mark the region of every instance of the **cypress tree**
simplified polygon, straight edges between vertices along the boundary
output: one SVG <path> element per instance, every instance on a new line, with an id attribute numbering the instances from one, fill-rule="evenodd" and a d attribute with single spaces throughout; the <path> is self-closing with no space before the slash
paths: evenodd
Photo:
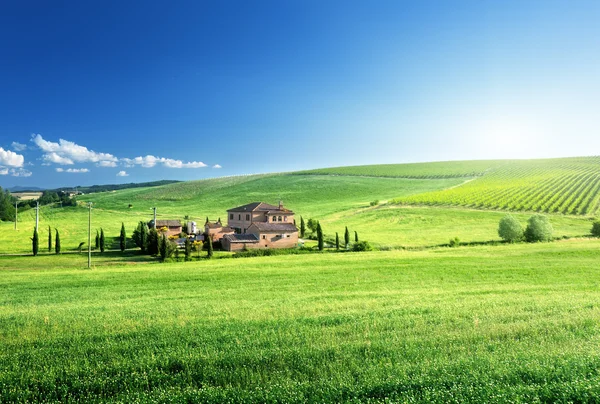
<path id="1" fill-rule="evenodd" d="M 145 222 L 139 222 L 141 223 L 140 242 L 141 246 L 141 250 L 144 254 L 145 253 L 147 249 L 148 235 L 149 234 L 148 227 Z"/>
<path id="2" fill-rule="evenodd" d="M 126 233 L 124 223 L 122 223 L 122 225 L 120 233 L 120 248 L 122 252 L 124 252 L 126 248 Z"/>
<path id="3" fill-rule="evenodd" d="M 52 227 L 48 226 L 48 252 L 51 252 L 52 250 L 52 235 L 51 228 Z"/>
<path id="4" fill-rule="evenodd" d="M 95 247 L 97 250 L 100 246 L 100 238 L 98 230 L 96 231 L 95 242 Z"/>
<path id="5" fill-rule="evenodd" d="M 337 231 L 336 234 L 336 250 L 339 250 L 339 236 Z"/>
<path id="6" fill-rule="evenodd" d="M 39 236 L 37 230 L 35 227 L 32 239 L 32 251 L 34 256 L 36 256 L 38 254 L 39 246 Z"/>
<path id="7" fill-rule="evenodd" d="M 212 258 L 213 254 L 213 250 L 212 239 L 213 238 L 209 237 L 207 239 L 207 258 Z"/>
<path id="8" fill-rule="evenodd" d="M 166 258 L 168 253 L 168 249 L 167 240 L 165 235 L 164 233 L 160 239 L 159 246 L 159 251 L 162 261 L 165 261 Z"/>
<path id="9" fill-rule="evenodd" d="M 320 222 L 317 222 L 317 231 L 318 247 L 319 251 L 322 251 L 324 248 L 324 244 L 322 228 L 321 227 Z"/>
<path id="10" fill-rule="evenodd" d="M 156 229 L 155 228 L 151 228 L 148 232 L 147 245 L 147 250 L 148 254 L 152 255 L 156 255 L 159 254 L 160 244 L 160 237 Z"/>
<path id="11" fill-rule="evenodd" d="M 355 233 L 355 241 L 357 244 L 359 240 L 358 236 L 357 231 L 353 232 Z"/>
<path id="12" fill-rule="evenodd" d="M 347 250 L 350 240 L 350 236 L 349 231 L 346 225 L 345 230 L 344 239 L 345 243 L 345 247 Z"/>
<path id="13" fill-rule="evenodd" d="M 300 237 L 303 238 L 305 237 L 306 227 L 303 217 L 301 215 L 300 228 Z"/>
<path id="14" fill-rule="evenodd" d="M 103 253 L 105 250 L 105 238 L 104 233 L 102 228 L 101 227 L 99 241 L 99 245 L 101 253 Z"/>
<path id="15" fill-rule="evenodd" d="M 184 249 L 185 255 L 185 261 L 189 261 L 191 256 L 191 249 L 192 245 L 191 241 L 189 237 L 186 237 L 185 244 L 185 251 Z"/>
<path id="16" fill-rule="evenodd" d="M 58 229 L 56 229 L 55 236 L 55 252 L 56 254 L 60 254 L 61 250 L 61 245 L 59 233 Z"/>

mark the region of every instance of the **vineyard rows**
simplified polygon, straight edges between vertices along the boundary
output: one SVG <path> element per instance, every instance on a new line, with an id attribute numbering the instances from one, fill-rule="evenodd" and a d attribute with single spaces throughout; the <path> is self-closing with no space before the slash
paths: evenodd
<path id="1" fill-rule="evenodd" d="M 424 193 L 397 199 L 392 202 L 403 204 L 462 206 L 466 207 L 520 211 L 531 211 L 583 215 L 594 215 L 600 210 L 600 157 L 556 159 L 511 161 L 491 169 L 484 175 L 455 188 L 439 191 Z"/>
<path id="2" fill-rule="evenodd" d="M 331 175 L 354 176 L 384 177 L 426 179 L 461 178 L 478 177 L 494 169 L 510 163 L 508 160 L 483 160 L 479 161 L 458 161 L 423 163 L 397 164 L 389 164 L 373 165 L 340 167 L 320 169 L 296 172 L 291 174 L 304 175 Z"/>

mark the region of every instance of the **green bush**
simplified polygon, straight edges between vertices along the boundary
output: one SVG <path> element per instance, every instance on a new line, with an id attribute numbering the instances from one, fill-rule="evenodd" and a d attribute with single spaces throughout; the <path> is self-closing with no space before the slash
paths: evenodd
<path id="1" fill-rule="evenodd" d="M 524 233 L 526 241 L 531 242 L 545 241 L 549 241 L 552 239 L 552 235 L 553 229 L 547 217 L 543 215 L 538 214 L 531 216 L 528 220 L 528 224 L 526 229 Z"/>
<path id="2" fill-rule="evenodd" d="M 354 251 L 370 251 L 372 250 L 372 246 L 366 241 L 361 241 L 354 243 L 352 249 Z"/>
<path id="3" fill-rule="evenodd" d="M 370 202 L 370 206 L 375 206 L 379 204 L 379 200 L 375 200 Z"/>
<path id="4" fill-rule="evenodd" d="M 592 226 L 591 233 L 591 234 L 596 237 L 600 237 L 600 220 L 596 220 L 596 222 L 595 220 Z"/>
<path id="5" fill-rule="evenodd" d="M 509 214 L 500 219 L 498 230 L 498 235 L 504 240 L 508 242 L 513 243 L 519 241 L 523 238 L 523 229 L 521 225 L 515 217 Z"/>
<path id="6" fill-rule="evenodd" d="M 460 241 L 458 237 L 453 238 L 455 239 L 450 239 L 449 244 L 450 247 L 458 247 L 460 245 Z"/>

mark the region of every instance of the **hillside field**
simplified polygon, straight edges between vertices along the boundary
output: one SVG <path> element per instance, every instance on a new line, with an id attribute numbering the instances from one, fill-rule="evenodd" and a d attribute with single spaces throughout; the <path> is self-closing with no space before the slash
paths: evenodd
<path id="1" fill-rule="evenodd" d="M 203 261 L 190 263 L 104 266 L 92 271 L 69 269 L 68 260 L 77 256 L 63 256 L 64 269 L 8 270 L 0 272 L 0 402 L 79 401 L 107 400 L 121 402 L 362 402 L 591 402 L 600 395 L 600 279 L 597 272 L 600 255 L 600 241 L 566 241 L 546 244 L 436 249 L 418 252 L 386 252 L 326 254 Z M 2 267 L 21 268 L 36 260 L 31 257 L 0 257 Z M 41 257 L 37 261 L 42 267 L 54 257 Z"/>

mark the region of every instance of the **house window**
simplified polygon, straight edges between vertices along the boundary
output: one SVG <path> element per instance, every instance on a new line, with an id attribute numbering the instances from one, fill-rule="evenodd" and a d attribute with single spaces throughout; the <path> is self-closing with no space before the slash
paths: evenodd
<path id="1" fill-rule="evenodd" d="M 246 214 L 246 221 L 249 221 L 250 219 L 250 215 L 248 214 Z"/>
<path id="2" fill-rule="evenodd" d="M 241 220 L 241 214 L 238 215 L 238 220 Z"/>
<path id="3" fill-rule="evenodd" d="M 279 216 L 278 219 L 279 222 L 283 221 L 282 220 L 282 216 Z"/>
<path id="4" fill-rule="evenodd" d="M 229 219 L 232 220 L 233 220 L 234 216 L 233 214 L 230 214 Z"/>
<path id="5" fill-rule="evenodd" d="M 265 239 L 266 239 L 266 235 L 263 235 L 262 238 Z"/>
<path id="6" fill-rule="evenodd" d="M 286 235 L 287 238 L 291 237 L 289 236 L 291 235 Z"/>
<path id="7" fill-rule="evenodd" d="M 273 220 L 271 221 L 275 222 L 276 220 L 276 216 L 273 216 L 272 218 Z"/>
<path id="8" fill-rule="evenodd" d="M 284 216 L 284 222 L 287 222 L 287 216 Z"/>

